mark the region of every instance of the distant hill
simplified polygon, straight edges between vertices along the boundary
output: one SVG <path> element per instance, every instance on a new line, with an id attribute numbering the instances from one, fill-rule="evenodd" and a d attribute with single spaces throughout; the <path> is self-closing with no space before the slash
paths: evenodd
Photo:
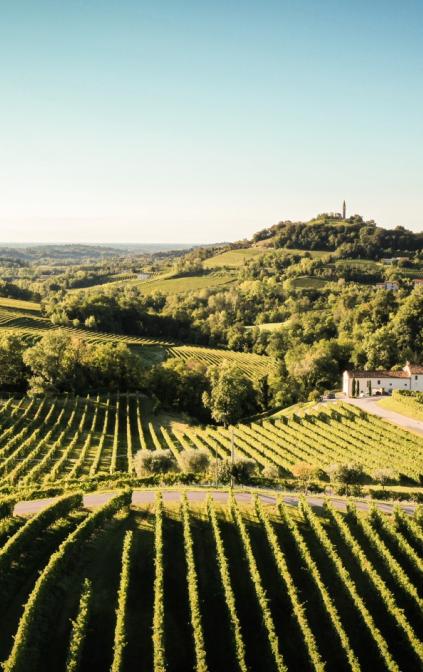
<path id="1" fill-rule="evenodd" d="M 46 259 L 67 260 L 74 260 L 76 261 L 89 258 L 91 259 L 104 257 L 121 255 L 123 251 L 116 248 L 100 245 L 70 244 L 20 244 L 8 243 L 0 246 L 0 256 L 23 261 L 41 261 Z"/>
<path id="2" fill-rule="evenodd" d="M 415 233 L 400 226 L 393 229 L 386 229 L 377 226 L 373 220 L 365 221 L 361 215 L 357 215 L 344 219 L 338 215 L 323 213 L 307 222 L 282 221 L 268 228 L 261 230 L 255 234 L 249 244 L 255 246 L 282 248 L 301 250 L 317 250 L 331 252 L 338 252 L 341 256 L 353 258 L 362 257 L 377 259 L 384 256 L 404 256 L 418 252 L 423 251 L 423 232 Z"/>
<path id="3" fill-rule="evenodd" d="M 196 246 L 180 243 L 159 243 L 155 244 L 145 243 L 134 244 L 130 243 L 109 245 L 103 244 L 55 244 L 29 243 L 25 244 L 15 243 L 0 243 L 0 257 L 7 259 L 10 264 L 13 260 L 23 262 L 50 260 L 72 260 L 77 261 L 85 259 L 94 259 L 119 256 L 130 254 L 157 254 L 178 251 L 187 251 Z"/>

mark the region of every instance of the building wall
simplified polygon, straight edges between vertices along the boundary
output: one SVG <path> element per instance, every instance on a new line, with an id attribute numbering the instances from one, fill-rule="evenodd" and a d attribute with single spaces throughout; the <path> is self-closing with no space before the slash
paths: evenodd
<path id="1" fill-rule="evenodd" d="M 419 374 L 412 374 L 411 377 L 411 385 L 410 389 L 413 391 L 423 392 L 423 375 Z"/>
<path id="2" fill-rule="evenodd" d="M 362 378 L 356 378 L 359 382 L 359 394 L 362 392 L 368 395 L 369 387 L 369 380 L 371 383 L 372 393 L 383 388 L 385 393 L 395 389 L 410 389 L 410 378 Z M 352 397 L 352 389 L 353 379 L 348 376 L 347 372 L 345 372 L 343 378 L 343 392 L 348 397 Z M 414 380 L 412 382 L 420 385 L 419 388 L 413 386 L 411 389 L 419 390 L 423 391 L 423 376 L 419 376 L 420 381 Z"/>
<path id="3" fill-rule="evenodd" d="M 347 397 L 352 395 L 352 379 L 349 378 L 346 370 L 343 374 L 343 392 Z"/>

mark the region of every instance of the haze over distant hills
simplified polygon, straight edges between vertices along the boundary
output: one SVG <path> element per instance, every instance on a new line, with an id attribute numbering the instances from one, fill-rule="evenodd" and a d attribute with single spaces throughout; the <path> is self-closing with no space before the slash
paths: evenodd
<path id="1" fill-rule="evenodd" d="M 100 242 L 90 243 L 58 243 L 53 241 L 46 243 L 36 241 L 20 242 L 4 242 L 0 241 L 0 249 L 19 249 L 42 248 L 55 247 L 100 247 L 108 249 L 121 250 L 130 250 L 151 253 L 170 250 L 183 249 L 189 249 L 199 245 L 186 243 L 117 243 L 109 244 Z"/>
<path id="2" fill-rule="evenodd" d="M 135 244 L 127 243 L 116 244 L 112 246 L 107 244 L 99 243 L 94 244 L 60 243 L 34 243 L 0 243 L 0 256 L 14 258 L 24 260 L 37 260 L 48 257 L 74 259 L 121 256 L 128 254 L 156 254 L 174 252 L 184 252 L 199 246 L 180 243 Z"/>

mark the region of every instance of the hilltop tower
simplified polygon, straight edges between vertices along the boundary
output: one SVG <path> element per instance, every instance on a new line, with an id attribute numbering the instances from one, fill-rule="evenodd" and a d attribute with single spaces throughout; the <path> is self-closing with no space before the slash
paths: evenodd
<path id="1" fill-rule="evenodd" d="M 346 219 L 346 203 L 344 199 L 342 207 L 342 218 L 345 219 Z"/>

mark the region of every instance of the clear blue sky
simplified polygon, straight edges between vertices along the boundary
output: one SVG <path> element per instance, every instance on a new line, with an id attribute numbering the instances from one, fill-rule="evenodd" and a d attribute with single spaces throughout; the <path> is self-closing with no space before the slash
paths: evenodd
<path id="1" fill-rule="evenodd" d="M 420 231 L 423 227 L 423 0 L 281 0 L 277 1 L 105 0 L 0 0 L 0 241 L 200 242 L 238 239 L 283 219 L 303 219 L 326 210 L 337 210 L 345 197 L 350 212 L 359 212 L 385 226 L 402 225 Z"/>

